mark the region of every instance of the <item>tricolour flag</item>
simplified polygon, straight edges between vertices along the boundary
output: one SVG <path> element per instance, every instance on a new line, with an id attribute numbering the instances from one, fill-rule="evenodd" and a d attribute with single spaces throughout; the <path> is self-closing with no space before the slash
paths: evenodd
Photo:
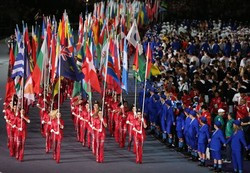
<path id="1" fill-rule="evenodd" d="M 45 60 L 49 59 L 48 58 L 48 54 L 47 39 L 46 33 L 45 32 L 45 37 L 40 51 L 38 56 L 36 66 L 35 65 L 34 70 L 32 74 L 32 77 L 34 85 L 34 91 L 37 95 L 40 91 L 40 85 L 43 75 L 42 77 L 42 72 L 43 68 L 45 65 Z"/>

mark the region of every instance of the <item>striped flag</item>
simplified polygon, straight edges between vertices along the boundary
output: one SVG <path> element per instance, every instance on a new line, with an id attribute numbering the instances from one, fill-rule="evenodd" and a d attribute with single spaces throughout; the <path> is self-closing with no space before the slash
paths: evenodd
<path id="1" fill-rule="evenodd" d="M 24 75 L 24 45 L 22 41 L 18 42 L 18 52 L 14 65 L 12 72 L 12 78 L 16 78 L 18 76 L 23 77 Z"/>
<path id="2" fill-rule="evenodd" d="M 122 79 L 122 89 L 124 89 L 127 93 L 128 91 L 127 85 L 128 79 L 128 63 L 127 59 L 128 53 L 126 41 L 126 39 L 124 39 L 124 43 L 123 58 L 123 64 Z"/>

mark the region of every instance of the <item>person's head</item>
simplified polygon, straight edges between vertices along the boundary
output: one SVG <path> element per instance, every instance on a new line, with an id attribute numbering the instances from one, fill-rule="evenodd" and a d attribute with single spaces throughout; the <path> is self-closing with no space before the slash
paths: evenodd
<path id="1" fill-rule="evenodd" d="M 201 124 L 202 125 L 207 124 L 207 120 L 206 117 L 201 117 L 201 122 L 200 120 Z"/>
<path id="2" fill-rule="evenodd" d="M 234 132 L 235 131 L 237 131 L 241 129 L 241 124 L 240 120 L 234 120 L 233 125 Z"/>
<path id="3" fill-rule="evenodd" d="M 228 119 L 229 120 L 234 119 L 235 115 L 233 113 L 229 113 L 227 117 Z"/>
<path id="4" fill-rule="evenodd" d="M 202 112 L 208 111 L 207 110 L 207 105 L 202 105 L 201 108 Z"/>
<path id="5" fill-rule="evenodd" d="M 141 109 L 138 108 L 137 111 L 137 116 L 140 120 L 142 117 L 142 113 Z"/>
<path id="6" fill-rule="evenodd" d="M 21 109 L 21 114 L 25 115 L 23 114 L 25 114 L 25 110 L 23 109 Z"/>
<path id="7" fill-rule="evenodd" d="M 240 105 L 244 105 L 246 102 L 246 100 L 244 99 L 240 99 Z"/>
<path id="8" fill-rule="evenodd" d="M 218 111 L 218 115 L 223 116 L 225 114 L 225 110 L 220 108 Z"/>
<path id="9" fill-rule="evenodd" d="M 99 109 L 99 106 L 98 101 L 95 101 L 94 104 L 94 109 L 97 110 Z"/>
<path id="10" fill-rule="evenodd" d="M 98 116 L 101 120 L 103 116 L 102 115 L 102 109 L 99 109 L 98 114 Z"/>
<path id="11" fill-rule="evenodd" d="M 191 119 L 192 119 L 196 118 L 197 114 L 195 111 L 191 110 L 189 113 Z"/>
<path id="12" fill-rule="evenodd" d="M 221 128 L 222 125 L 220 121 L 216 121 L 214 124 L 214 128 L 217 130 Z"/>
<path id="13" fill-rule="evenodd" d="M 89 103 L 88 101 L 85 105 L 86 110 L 90 109 L 89 108 Z"/>

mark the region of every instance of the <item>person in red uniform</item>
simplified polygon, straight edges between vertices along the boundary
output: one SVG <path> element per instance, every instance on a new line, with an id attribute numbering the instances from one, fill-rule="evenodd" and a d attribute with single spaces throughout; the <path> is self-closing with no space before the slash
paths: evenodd
<path id="1" fill-rule="evenodd" d="M 199 114 L 199 123 L 202 117 L 205 117 L 207 121 L 207 123 L 211 129 L 211 115 L 209 111 L 208 110 L 207 106 L 206 105 L 202 105 L 201 108 L 201 114 Z"/>
<path id="2" fill-rule="evenodd" d="M 119 108 L 119 102 L 117 100 L 117 95 L 115 94 L 113 98 L 113 101 L 112 101 L 110 106 L 111 108 L 109 116 L 108 115 L 109 120 L 108 125 L 109 123 L 109 128 L 110 134 L 111 136 L 115 136 L 114 132 L 115 128 L 115 123 L 114 121 L 116 117 L 117 112 L 118 114 Z"/>
<path id="3" fill-rule="evenodd" d="M 26 139 L 27 131 L 27 127 L 26 123 L 30 123 L 30 121 L 25 114 L 25 110 L 23 109 L 20 110 L 22 111 L 17 111 L 15 115 L 15 125 L 14 125 L 16 128 L 15 132 L 16 144 L 16 150 L 15 148 L 16 154 L 16 159 L 20 161 L 22 161 L 24 156 L 24 148 Z"/>
<path id="4" fill-rule="evenodd" d="M 12 106 L 12 102 L 9 106 L 10 107 L 6 107 L 4 111 L 5 112 L 5 116 L 4 117 L 6 121 L 6 125 L 7 137 L 8 137 L 7 141 L 7 145 L 9 149 L 10 155 L 11 156 L 13 157 L 15 152 L 14 145 L 14 136 L 15 128 L 12 127 L 14 127 L 15 113 L 16 109 L 16 105 Z"/>
<path id="5" fill-rule="evenodd" d="M 146 122 L 142 115 L 142 113 L 140 109 L 138 109 L 137 112 L 137 117 L 134 121 L 133 123 L 134 139 L 136 147 L 136 163 L 137 163 L 141 164 L 142 162 L 143 146 L 143 144 L 145 140 L 146 136 L 145 132 L 145 128 L 147 128 Z"/>
<path id="6" fill-rule="evenodd" d="M 81 141 L 83 146 L 87 145 L 86 144 L 86 135 L 88 140 L 90 145 L 91 141 L 90 143 L 91 137 L 91 133 L 88 133 L 88 127 L 89 129 L 88 125 L 89 126 L 88 124 L 90 120 L 90 110 L 88 101 L 85 105 L 85 109 L 83 109 L 80 115 L 80 141 Z"/>
<path id="7" fill-rule="evenodd" d="M 43 111 L 43 113 L 42 121 L 45 137 L 45 148 L 47 154 L 50 151 L 51 147 L 52 138 L 51 137 L 51 116 L 50 118 L 48 110 L 47 110 Z"/>
<path id="8" fill-rule="evenodd" d="M 95 131 L 93 130 L 94 124 L 94 117 L 98 116 L 99 109 L 99 105 L 98 101 L 94 101 L 94 104 L 93 109 L 91 113 L 92 116 L 91 117 L 90 124 L 92 136 L 92 152 L 95 156 L 96 155 L 97 137 Z"/>
<path id="9" fill-rule="evenodd" d="M 240 102 L 241 103 L 237 106 L 236 107 L 236 118 L 237 120 L 246 118 L 248 116 L 248 112 L 246 104 L 246 100 L 245 99 L 241 99 Z"/>
<path id="10" fill-rule="evenodd" d="M 132 143 L 133 137 L 133 124 L 134 120 L 136 117 L 136 108 L 134 104 L 132 107 L 132 110 L 127 113 L 128 114 L 126 123 L 127 125 L 127 129 L 129 137 L 128 138 L 128 150 L 130 151 Z M 135 150 L 135 147 L 134 148 Z"/>
<path id="11" fill-rule="evenodd" d="M 127 112 L 126 114 L 124 105 L 121 105 L 121 112 L 118 119 L 119 123 L 118 121 L 119 125 L 119 146 L 122 148 L 126 147 L 125 146 L 126 138 L 127 126 L 126 122 L 127 118 Z"/>
<path id="12" fill-rule="evenodd" d="M 213 98 L 212 99 L 210 103 L 210 110 L 211 114 L 216 114 L 217 113 L 219 108 L 221 107 L 222 101 L 221 97 L 220 97 L 218 92 L 215 92 L 215 97 Z"/>
<path id="13" fill-rule="evenodd" d="M 106 135 L 105 133 L 105 129 L 107 126 L 106 120 L 103 116 L 102 110 L 100 108 L 97 115 L 96 113 L 93 117 L 93 133 L 95 133 L 96 139 L 96 150 L 95 148 L 96 154 L 96 162 L 101 163 L 103 163 L 104 159 L 104 143 Z"/>
<path id="14" fill-rule="evenodd" d="M 82 106 L 83 102 L 82 100 L 79 100 L 76 106 L 75 105 L 75 110 L 72 114 L 74 115 L 74 124 L 77 136 L 77 140 L 78 142 L 82 142 L 82 138 L 80 138 L 81 134 L 80 136 L 80 122 L 81 114 L 83 110 Z"/>
<path id="15" fill-rule="evenodd" d="M 54 110 L 56 111 L 51 111 L 50 114 L 52 120 L 51 127 L 51 133 L 53 141 L 54 152 L 53 153 L 53 158 L 58 164 L 60 161 L 60 157 L 61 143 L 63 136 L 64 121 L 61 118 L 61 114 L 57 111 L 59 110 Z"/>

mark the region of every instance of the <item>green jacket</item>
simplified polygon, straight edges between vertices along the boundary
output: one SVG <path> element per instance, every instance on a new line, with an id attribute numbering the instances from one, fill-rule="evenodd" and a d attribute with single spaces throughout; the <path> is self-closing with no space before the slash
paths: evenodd
<path id="1" fill-rule="evenodd" d="M 226 127 L 225 132 L 226 138 L 232 137 L 231 136 L 233 133 L 233 125 L 234 119 L 230 119 L 232 120 L 228 120 L 226 124 Z"/>
<path id="2" fill-rule="evenodd" d="M 221 122 L 222 126 L 221 130 L 222 129 L 224 129 L 224 123 L 225 125 L 223 117 L 219 115 L 217 115 L 214 120 L 214 122 L 218 121 Z"/>

